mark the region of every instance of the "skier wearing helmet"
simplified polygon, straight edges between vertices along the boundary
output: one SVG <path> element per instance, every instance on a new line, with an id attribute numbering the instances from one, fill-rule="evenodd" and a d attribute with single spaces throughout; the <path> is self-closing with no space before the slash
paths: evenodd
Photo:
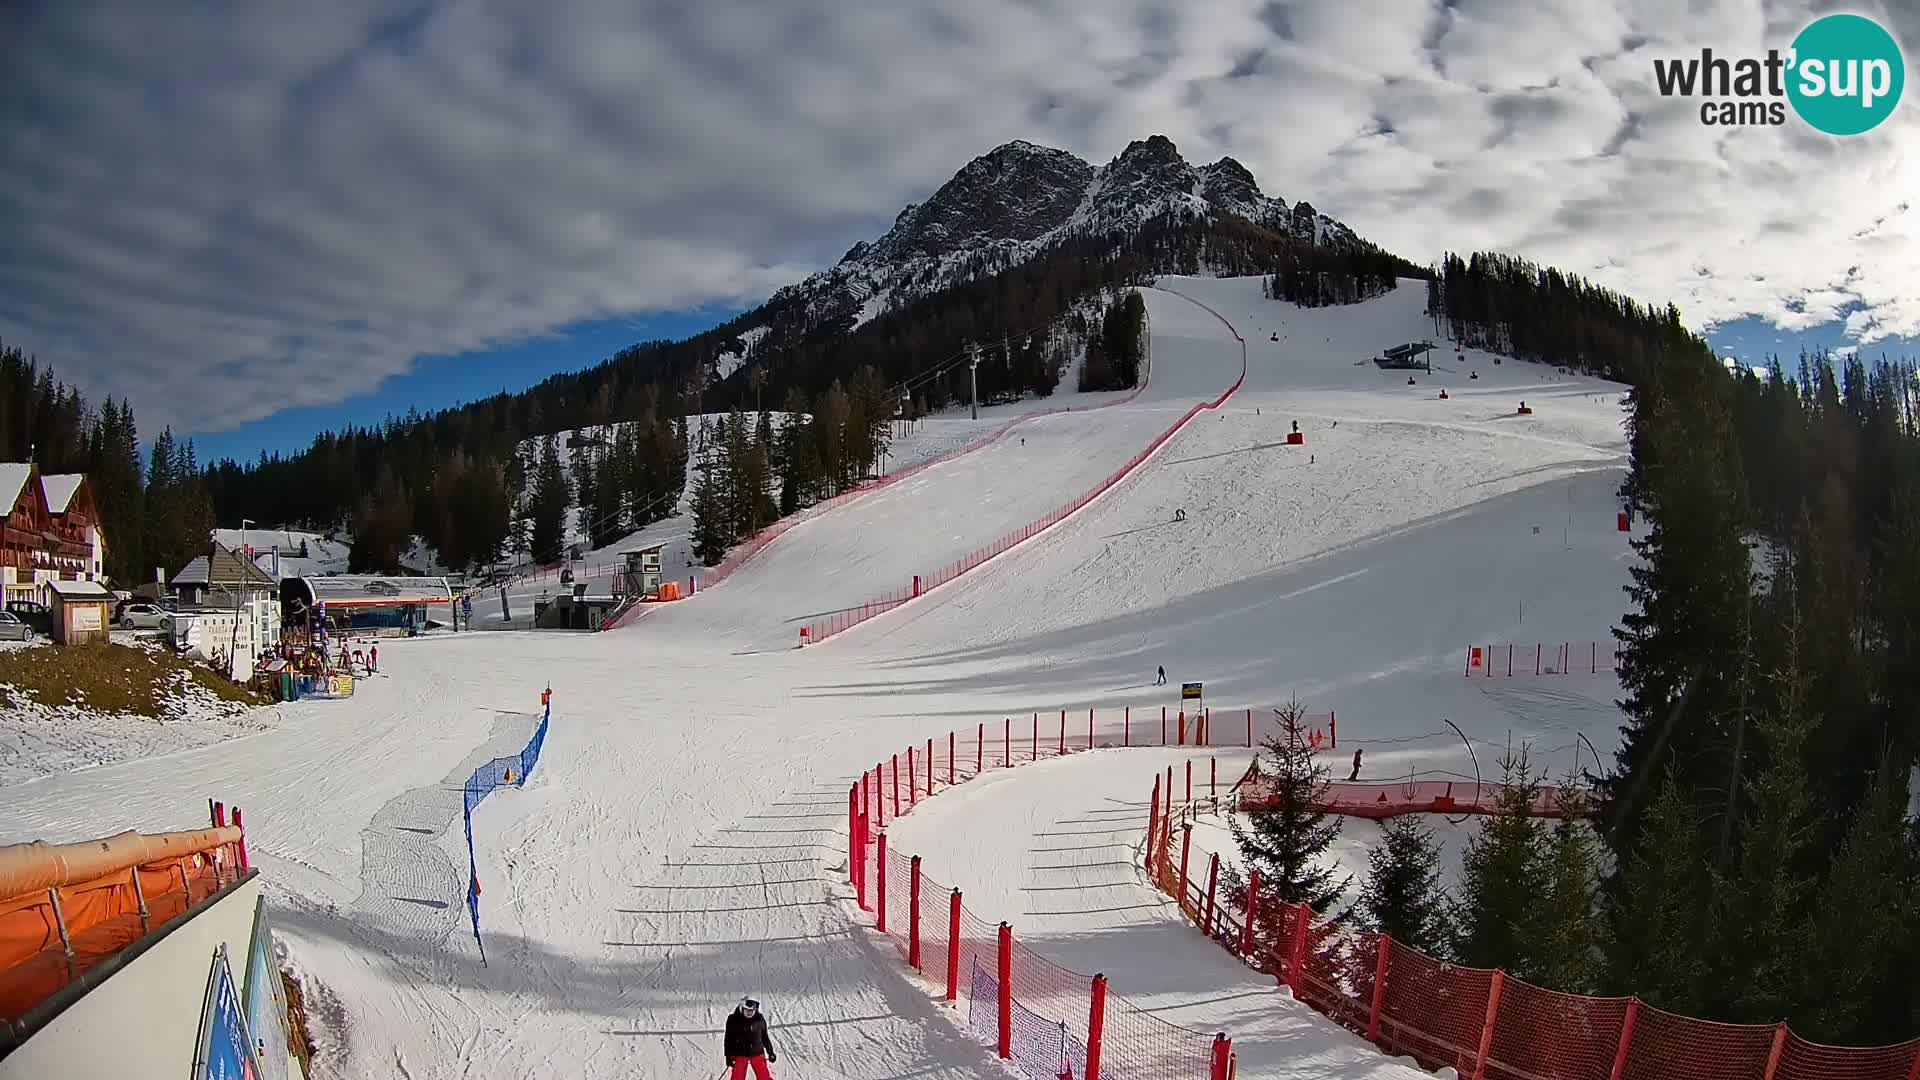
<path id="1" fill-rule="evenodd" d="M 724 1053 L 731 1080 L 745 1080 L 750 1064 L 756 1080 L 772 1080 L 767 1064 L 777 1061 L 765 1019 L 760 1013 L 758 1001 L 747 997 L 727 1018 L 724 1036 Z"/>

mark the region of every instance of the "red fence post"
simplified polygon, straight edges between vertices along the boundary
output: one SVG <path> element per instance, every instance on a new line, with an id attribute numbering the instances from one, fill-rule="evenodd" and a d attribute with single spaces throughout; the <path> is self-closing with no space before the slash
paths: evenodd
<path id="1" fill-rule="evenodd" d="M 956 769 L 955 760 L 956 736 L 955 732 L 950 732 L 949 739 L 949 785 L 953 786 L 956 782 Z"/>
<path id="2" fill-rule="evenodd" d="M 1011 1031 L 1012 1019 L 1010 982 L 1011 978 L 1011 958 L 1012 936 L 1009 924 L 1003 922 L 998 925 L 998 1056 L 1003 1060 L 1011 1058 Z"/>
<path id="3" fill-rule="evenodd" d="M 929 797 L 934 791 L 934 758 L 935 754 L 933 740 L 929 738 L 926 745 L 927 786 Z"/>
<path id="4" fill-rule="evenodd" d="M 1210 1068 L 1210 1080 L 1227 1080 L 1230 1057 L 1231 1059 L 1230 1041 L 1224 1033 L 1217 1033 L 1213 1044 Z"/>
<path id="5" fill-rule="evenodd" d="M 1246 746 L 1250 749 L 1253 745 L 1253 732 L 1252 709 L 1248 708 L 1246 712 Z"/>
<path id="6" fill-rule="evenodd" d="M 1337 749 L 1338 745 L 1337 740 L 1337 713 L 1330 709 L 1329 716 L 1329 724 L 1330 748 Z"/>
<path id="7" fill-rule="evenodd" d="M 210 822 L 213 828 L 224 828 L 226 824 L 226 816 L 224 802 L 216 800 L 209 800 Z"/>
<path id="8" fill-rule="evenodd" d="M 1095 710 L 1090 706 L 1088 718 L 1089 723 L 1088 732 L 1087 749 L 1092 750 L 1095 745 Z"/>
<path id="9" fill-rule="evenodd" d="M 237 853 L 239 869 L 243 872 L 249 869 L 250 864 L 246 844 L 245 830 L 241 808 L 236 806 L 233 810 L 232 821 L 235 828 L 240 830 L 241 834 L 237 846 Z"/>
<path id="10" fill-rule="evenodd" d="M 1205 899 L 1203 931 L 1210 938 L 1214 936 L 1214 923 L 1215 897 L 1219 871 L 1219 855 L 1214 852 L 1211 856 Z"/>
<path id="11" fill-rule="evenodd" d="M 861 784 L 855 783 L 850 791 L 849 820 L 848 819 L 849 883 L 853 884 L 857 879 L 857 837 Z"/>
<path id="12" fill-rule="evenodd" d="M 976 775 L 983 773 L 984 751 L 984 722 L 980 722 L 977 731 L 976 756 Z"/>
<path id="13" fill-rule="evenodd" d="M 1636 996 L 1629 1000 L 1610 1075 L 1608 1080 L 1622 1080 L 1630 1049 L 1631 1041 L 1641 1004 L 1640 999 Z M 1920 1056 L 1916 1056 L 1916 1068 L 1920 1068 Z"/>
<path id="14" fill-rule="evenodd" d="M 917 804 L 917 770 L 915 762 L 915 748 L 910 746 L 907 751 L 908 791 L 909 808 Z"/>
<path id="15" fill-rule="evenodd" d="M 1304 901 L 1296 905 L 1294 911 L 1295 921 L 1293 939 L 1291 943 L 1288 967 L 1285 980 L 1295 997 L 1299 999 L 1304 964 L 1307 936 L 1312 914 L 1310 906 Z"/>
<path id="16" fill-rule="evenodd" d="M 910 862 L 909 965 L 916 970 L 922 970 L 920 951 L 920 906 L 921 884 L 921 856 L 913 855 Z"/>
<path id="17" fill-rule="evenodd" d="M 1504 970 L 1494 970 L 1492 977 L 1483 1027 L 1478 1046 L 1471 1080 L 1484 1080 L 1486 1072 L 1486 1063 L 1490 1053 L 1504 980 Z"/>
<path id="18" fill-rule="evenodd" d="M 1186 745 L 1187 739 L 1187 729 L 1186 716 L 1183 709 L 1177 713 L 1177 744 L 1182 746 Z"/>
<path id="19" fill-rule="evenodd" d="M 1065 709 L 1061 709 L 1060 714 L 1057 756 L 1064 756 L 1066 752 L 1065 727 L 1067 720 L 1067 714 Z"/>
<path id="20" fill-rule="evenodd" d="M 1193 763 L 1190 757 L 1185 764 L 1185 795 L 1184 804 L 1190 807 L 1193 801 L 1192 785 Z"/>
<path id="21" fill-rule="evenodd" d="M 1010 717 L 1004 719 L 1003 730 L 1003 743 L 1002 768 L 1011 766 L 1010 735 Z"/>
<path id="22" fill-rule="evenodd" d="M 1151 861 L 1152 847 L 1158 831 L 1161 790 L 1159 776 L 1156 774 L 1150 808 L 1149 827 L 1147 835 L 1148 839 L 1147 862 L 1148 868 L 1151 873 Z"/>
<path id="23" fill-rule="evenodd" d="M 1163 704 L 1161 708 L 1160 724 L 1161 742 L 1162 746 L 1167 745 L 1168 736 L 1166 708 Z"/>
<path id="24" fill-rule="evenodd" d="M 876 863 L 878 870 L 877 895 L 877 928 L 883 934 L 887 932 L 887 892 L 888 876 L 887 843 L 886 833 L 883 831 L 878 834 L 877 841 Z"/>
<path id="25" fill-rule="evenodd" d="M 1217 757 L 1210 755 L 1210 797 L 1217 813 L 1218 807 L 1217 778 Z"/>
<path id="26" fill-rule="evenodd" d="M 1126 706 L 1123 712 L 1123 747 L 1130 747 L 1130 706 Z"/>
<path id="27" fill-rule="evenodd" d="M 899 757 L 897 753 L 892 756 L 892 814 L 896 819 L 900 813 L 899 780 Z"/>
<path id="28" fill-rule="evenodd" d="M 962 901 L 962 895 L 960 889 L 952 889 L 950 896 L 948 935 L 946 1001 L 957 1001 L 960 932 Z"/>
<path id="29" fill-rule="evenodd" d="M 1915 1059 L 1908 1076 L 1907 1080 L 1920 1080 L 1920 1051 L 1916 1051 Z"/>
<path id="30" fill-rule="evenodd" d="M 1366 1037 L 1369 1042 L 1378 1044 L 1389 958 L 1392 941 L 1390 935 L 1381 933 L 1378 940 L 1375 979 Z"/>
<path id="31" fill-rule="evenodd" d="M 1179 875 L 1179 890 L 1175 900 L 1183 913 L 1187 910 L 1187 900 L 1189 876 L 1188 871 L 1191 842 L 1191 824 L 1183 825 L 1183 831 Z"/>
<path id="32" fill-rule="evenodd" d="M 1783 1056 L 1788 1032 L 1786 1024 L 1783 1022 L 1777 1025 L 1768 1060 L 1762 1080 L 1775 1080 L 1781 1060 Z"/>
<path id="33" fill-rule="evenodd" d="M 1037 713 L 1034 713 L 1032 722 L 1031 745 L 1031 756 L 1030 760 L 1037 761 L 1038 757 L 1038 726 Z"/>
<path id="34" fill-rule="evenodd" d="M 1199 744 L 1211 746 L 1210 707 L 1204 707 L 1200 719 L 1200 733 Z"/>
<path id="35" fill-rule="evenodd" d="M 1088 1028 L 1085 1080 L 1099 1080 L 1103 1037 L 1104 1015 L 1107 986 L 1107 980 L 1103 973 L 1093 977 Z"/>
<path id="36" fill-rule="evenodd" d="M 1243 958 L 1251 957 L 1254 950 L 1254 932 L 1258 906 L 1260 878 L 1259 870 L 1256 868 L 1250 871 L 1247 891 L 1246 912 L 1243 928 L 1240 952 Z"/>

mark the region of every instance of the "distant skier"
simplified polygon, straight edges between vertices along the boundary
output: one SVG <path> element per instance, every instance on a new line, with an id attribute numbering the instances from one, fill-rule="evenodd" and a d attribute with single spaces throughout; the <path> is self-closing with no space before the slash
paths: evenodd
<path id="1" fill-rule="evenodd" d="M 1183 508 L 1177 508 L 1175 512 L 1174 519 L 1177 522 L 1182 522 L 1186 521 L 1186 515 Z"/>
<path id="2" fill-rule="evenodd" d="M 378 673 L 378 652 L 377 643 L 370 646 L 368 666 L 370 673 Z"/>
<path id="3" fill-rule="evenodd" d="M 1164 666 L 1158 666 L 1157 671 L 1156 686 L 1165 685 L 1167 681 Z"/>
<path id="4" fill-rule="evenodd" d="M 756 1080 L 772 1080 L 767 1064 L 777 1062 L 766 1022 L 755 999 L 747 998 L 727 1018 L 724 1036 L 724 1052 L 731 1080 L 744 1080 L 750 1065 Z"/>
<path id="5" fill-rule="evenodd" d="M 1349 782 L 1353 782 L 1358 780 L 1362 762 L 1362 749 L 1356 749 L 1353 759 L 1351 772 L 1349 778 Z"/>

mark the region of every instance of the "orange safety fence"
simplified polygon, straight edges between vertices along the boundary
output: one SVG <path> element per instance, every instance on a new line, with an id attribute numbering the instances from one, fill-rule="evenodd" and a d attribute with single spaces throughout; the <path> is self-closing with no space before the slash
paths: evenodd
<path id="1" fill-rule="evenodd" d="M 1143 852 L 1146 874 L 1208 936 L 1253 967 L 1291 987 L 1296 998 L 1390 1054 L 1409 1056 L 1428 1069 L 1453 1068 L 1463 1080 L 1889 1080 L 1920 1080 L 1920 1039 L 1879 1047 L 1836 1047 L 1806 1041 L 1781 1024 L 1725 1024 L 1668 1013 L 1636 999 L 1574 995 L 1532 985 L 1504 971 L 1457 966 L 1381 934 L 1315 916 L 1305 907 L 1262 898 L 1257 874 L 1208 905 L 1204 889 L 1214 855 L 1192 841 L 1181 810 L 1169 805 L 1153 814 Z"/>
<path id="2" fill-rule="evenodd" d="M 146 835 L 130 831 L 97 840 L 59 845 L 37 842 L 0 847 L 0 1019 L 12 1023 L 118 951 L 236 881 L 245 873 L 244 834 L 238 826 Z"/>

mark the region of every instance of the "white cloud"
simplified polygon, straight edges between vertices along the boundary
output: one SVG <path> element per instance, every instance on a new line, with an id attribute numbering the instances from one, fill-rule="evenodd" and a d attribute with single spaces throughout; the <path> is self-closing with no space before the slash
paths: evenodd
<path id="1" fill-rule="evenodd" d="M 1484 246 L 1518 252 L 1659 303 L 1674 299 L 1697 325 L 1757 313 L 1793 330 L 1844 314 L 1862 341 L 1920 332 L 1920 212 L 1914 208 L 1920 101 L 1870 136 L 1832 140 L 1798 127 L 1729 130 L 1701 127 L 1693 106 L 1654 93 L 1652 58 L 1784 46 L 1814 0 L 1676 4 L 1668 0 L 1223 0 L 1203 5 L 1137 0 L 1092 5 L 1060 0 L 792 0 L 776 5 L 568 0 L 350 0 L 192 20 L 164 6 L 128 1 L 0 16 L 0 49 L 17 88 L 0 117 L 0 337 L 33 350 L 94 394 L 132 395 L 145 427 L 226 428 L 284 406 L 333 402 L 407 369 L 414 359 L 501 344 L 585 318 L 756 300 L 882 230 L 906 200 L 922 198 L 969 158 L 1013 137 L 1057 145 L 1102 162 L 1132 139 L 1165 132 L 1196 162 L 1233 153 L 1276 195 L 1307 200 L 1411 259 Z M 1909 43 L 1920 41 L 1920 10 L 1868 6 Z"/>

